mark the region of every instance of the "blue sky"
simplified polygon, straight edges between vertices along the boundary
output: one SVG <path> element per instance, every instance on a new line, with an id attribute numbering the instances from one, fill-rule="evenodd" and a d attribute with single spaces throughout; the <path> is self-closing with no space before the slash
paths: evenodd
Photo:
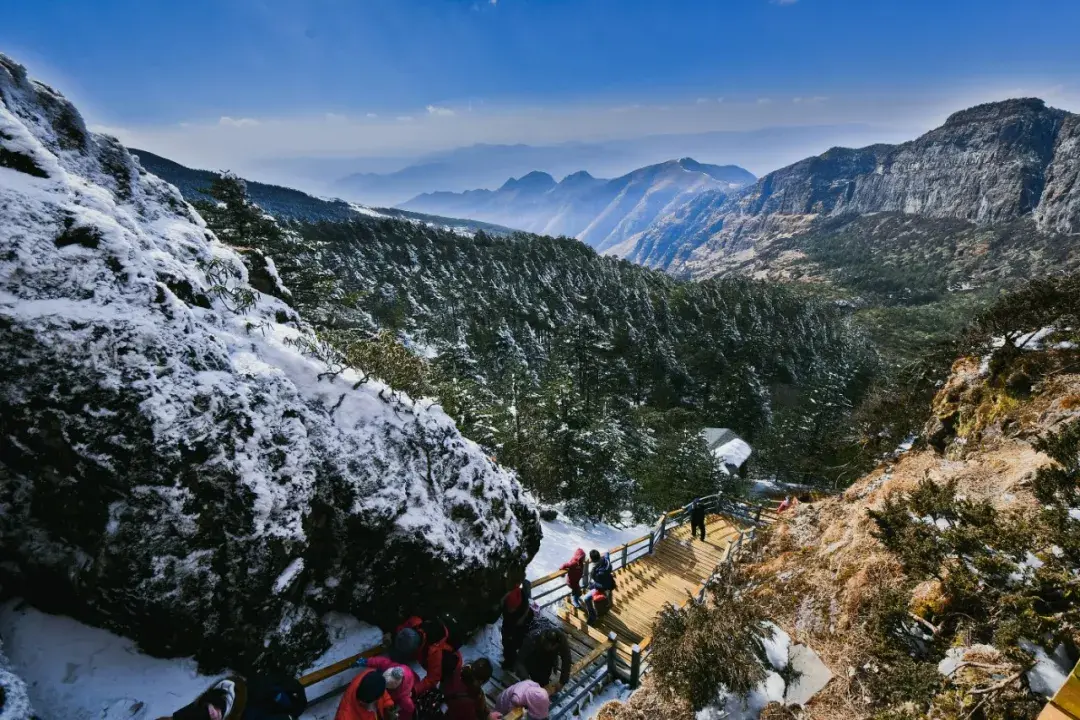
<path id="1" fill-rule="evenodd" d="M 485 140 L 537 142 L 799 124 L 870 123 L 904 130 L 926 126 L 969 102 L 1035 92 L 1065 107 L 1080 96 L 1080 2 L 1074 0 L 370 0 L 34 0 L 6 4 L 0 26 L 0 47 L 77 101 L 91 121 L 128 138 L 192 153 L 199 147 L 250 155 L 268 152 L 333 154 L 337 140 L 342 153 L 411 153 Z M 296 134 L 323 136 L 292 148 L 287 139 Z"/>

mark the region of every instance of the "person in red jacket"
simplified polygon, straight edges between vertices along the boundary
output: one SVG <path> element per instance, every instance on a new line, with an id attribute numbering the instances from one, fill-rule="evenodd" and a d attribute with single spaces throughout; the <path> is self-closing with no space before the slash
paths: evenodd
<path id="1" fill-rule="evenodd" d="M 417 698 L 421 698 L 427 695 L 440 686 L 444 680 L 449 680 L 453 678 L 459 673 L 463 663 L 461 655 L 448 639 L 444 639 L 429 647 L 423 664 L 426 672 L 425 676 L 415 687 L 414 691 Z"/>
<path id="2" fill-rule="evenodd" d="M 365 668 L 348 684 L 333 720 L 393 720 L 396 714 L 393 702 L 386 691 L 386 683 L 382 674 L 374 669 Z"/>
<path id="3" fill-rule="evenodd" d="M 482 687 L 492 677 L 492 665 L 486 658 L 480 658 L 467 665 L 465 665 L 454 679 L 444 683 L 444 700 L 446 707 L 444 717 L 448 720 L 488 720 L 487 701 Z"/>
<path id="4" fill-rule="evenodd" d="M 577 548 L 574 553 L 570 561 L 562 565 L 560 569 L 566 572 L 566 580 L 571 592 L 571 598 L 575 607 L 581 607 L 581 582 L 585 572 L 586 556 L 585 551 L 581 548 Z"/>
<path id="5" fill-rule="evenodd" d="M 357 661 L 358 665 L 372 669 L 382 673 L 387 683 L 387 692 L 398 711 L 398 720 L 412 720 L 416 711 L 413 697 L 415 685 L 420 681 L 411 667 L 397 662 L 388 657 L 380 656 Z"/>

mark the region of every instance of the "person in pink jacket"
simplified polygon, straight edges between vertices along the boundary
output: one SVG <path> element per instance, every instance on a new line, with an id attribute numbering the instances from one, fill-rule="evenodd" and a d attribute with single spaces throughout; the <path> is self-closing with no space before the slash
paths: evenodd
<path id="1" fill-rule="evenodd" d="M 515 684 L 506 689 L 498 698 L 496 709 L 499 715 L 504 716 L 510 713 L 516 708 L 523 708 L 530 720 L 544 720 L 549 717 L 550 707 L 550 698 L 546 690 L 536 682 L 527 680 Z"/>
<path id="2" fill-rule="evenodd" d="M 415 713 L 415 705 L 413 695 L 414 686 L 418 680 L 416 674 L 409 666 L 398 663 L 385 656 L 366 658 L 365 667 L 381 672 L 387 680 L 387 685 L 386 689 L 398 711 L 398 720 L 413 720 Z M 394 683 L 400 675 L 400 681 L 395 687 Z"/>

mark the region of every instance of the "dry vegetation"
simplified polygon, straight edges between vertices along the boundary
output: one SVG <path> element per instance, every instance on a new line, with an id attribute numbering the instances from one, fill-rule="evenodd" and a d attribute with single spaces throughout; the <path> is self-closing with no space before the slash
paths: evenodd
<path id="1" fill-rule="evenodd" d="M 1080 375 L 1074 374 L 1076 353 L 1040 352 L 1013 361 L 997 383 L 988 382 L 977 358 L 964 358 L 954 365 L 951 378 L 935 398 L 925 436 L 935 445 L 913 450 L 871 472 L 837 497 L 799 506 L 759 539 L 749 571 L 758 583 L 754 594 L 772 619 L 797 641 L 813 647 L 835 675 L 830 684 L 803 709 L 769 708 L 763 717 L 793 717 L 838 720 L 873 717 L 901 718 L 926 716 L 911 703 L 897 702 L 883 713 L 881 681 L 918 686 L 926 677 L 895 678 L 907 670 L 881 663 L 880 637 L 875 635 L 875 619 L 891 608 L 905 608 L 912 621 L 930 633 L 938 629 L 925 618 L 940 617 L 950 601 L 936 578 L 919 582 L 907 577 L 900 559 L 877 539 L 878 525 L 867 510 L 881 511 L 888 497 L 913 491 L 927 478 L 942 487 L 955 482 L 956 498 L 990 502 L 1001 517 L 1019 520 L 1034 517 L 1041 507 L 1030 489 L 1037 470 L 1052 461 L 1032 447 L 1032 441 L 1080 417 Z M 942 718 L 1023 716 L 1037 704 L 1017 677 L 1009 678 L 1017 662 L 959 632 L 954 640 L 963 663 L 943 689 L 937 676 L 929 717 Z M 627 704 L 611 703 L 600 712 L 602 720 L 644 720 L 648 718 L 690 718 L 689 710 L 661 701 L 655 688 L 647 683 Z M 1010 714 L 975 714 L 983 696 L 1003 697 L 1012 693 Z"/>

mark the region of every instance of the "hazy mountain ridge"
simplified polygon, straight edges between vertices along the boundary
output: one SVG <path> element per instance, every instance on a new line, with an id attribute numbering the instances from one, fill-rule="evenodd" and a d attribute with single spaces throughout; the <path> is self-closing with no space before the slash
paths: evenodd
<path id="1" fill-rule="evenodd" d="M 576 237 L 603 253 L 643 231 L 658 218 L 683 205 L 693 197 L 704 192 L 730 193 L 753 181 L 754 175 L 736 166 L 707 165 L 685 158 L 642 168 L 612 180 L 598 179 L 583 171 L 570 174 L 558 183 L 550 174 L 534 171 L 518 179 L 511 178 L 497 190 L 476 190 L 459 193 L 440 192 L 420 195 L 401 206 L 406 209 L 476 218 L 546 235 Z"/>
<path id="2" fill-rule="evenodd" d="M 928 220 L 960 220 L 976 226 L 994 226 L 1030 217 L 1037 233 L 1075 234 L 1080 231 L 1080 127 L 1077 115 L 1045 106 L 1039 99 L 1017 99 L 977 106 L 954 114 L 941 126 L 915 140 L 898 145 L 875 145 L 859 149 L 836 148 L 768 174 L 739 194 L 712 192 L 695 199 L 694 203 L 659 218 L 621 254 L 634 261 L 697 277 L 707 277 L 743 268 L 779 238 L 796 238 L 827 218 L 858 217 L 881 212 L 900 213 Z M 786 242 L 790 249 L 799 250 L 798 240 Z"/>
<path id="3" fill-rule="evenodd" d="M 431 215 L 392 208 L 369 208 L 337 199 L 320 198 L 295 189 L 255 181 L 245 180 L 249 196 L 259 206 L 279 220 L 306 222 L 337 222 L 358 220 L 367 217 L 383 217 L 407 220 L 469 233 L 479 231 L 504 235 L 514 231 L 510 228 L 467 219 Z M 177 187 L 188 202 L 211 199 L 205 192 L 218 173 L 214 171 L 190 168 L 164 157 L 142 150 L 132 149 L 131 153 L 137 157 L 142 167 Z"/>

